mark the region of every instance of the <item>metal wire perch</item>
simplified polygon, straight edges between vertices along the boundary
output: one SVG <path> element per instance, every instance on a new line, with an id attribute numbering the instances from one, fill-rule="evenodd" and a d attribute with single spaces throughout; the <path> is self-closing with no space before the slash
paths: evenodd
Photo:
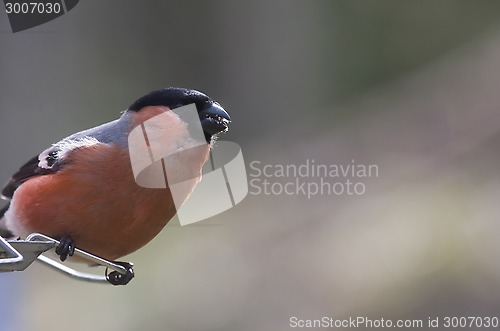
<path id="1" fill-rule="evenodd" d="M 19 271 L 25 270 L 29 266 L 36 260 L 37 260 L 53 268 L 58 271 L 77 279 L 86 281 L 104 283 L 109 283 L 113 285 L 127 285 L 134 276 L 133 264 L 126 262 L 109 261 L 87 252 L 76 248 L 74 254 L 87 262 L 91 265 L 98 265 L 106 268 L 103 276 L 79 271 L 42 254 L 57 246 L 60 242 L 55 239 L 39 233 L 32 233 L 24 240 L 8 240 L 0 236 L 0 272 Z"/>

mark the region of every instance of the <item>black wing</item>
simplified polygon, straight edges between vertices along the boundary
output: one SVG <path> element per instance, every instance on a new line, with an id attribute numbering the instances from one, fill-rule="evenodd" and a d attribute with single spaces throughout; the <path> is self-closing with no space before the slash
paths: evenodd
<path id="1" fill-rule="evenodd" d="M 6 184 L 2 190 L 1 194 L 5 197 L 9 199 L 13 197 L 14 192 L 22 183 L 31 178 L 37 176 L 44 175 L 56 172 L 59 170 L 59 167 L 55 166 L 48 169 L 38 167 L 39 161 L 38 156 L 35 156 L 22 166 L 12 177 Z"/>
<path id="2" fill-rule="evenodd" d="M 67 147 L 63 148 L 67 151 L 59 155 L 61 145 L 72 145 L 72 150 L 83 146 L 87 146 L 88 139 L 95 139 L 95 141 L 105 143 L 111 143 L 115 142 L 126 146 L 127 142 L 127 134 L 130 124 L 126 118 L 122 121 L 117 120 L 86 130 L 76 133 L 62 140 L 43 152 L 38 156 L 32 158 L 17 171 L 5 185 L 1 192 L 2 196 L 8 199 L 12 198 L 15 190 L 24 182 L 34 177 L 54 173 L 58 171 L 65 165 L 66 161 L 64 155 L 68 152 Z M 45 158 L 43 163 L 45 163 L 47 167 L 38 167 L 41 155 Z"/>

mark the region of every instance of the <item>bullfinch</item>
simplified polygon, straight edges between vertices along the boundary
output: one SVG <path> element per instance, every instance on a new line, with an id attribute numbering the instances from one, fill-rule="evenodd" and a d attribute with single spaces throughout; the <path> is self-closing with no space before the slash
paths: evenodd
<path id="1" fill-rule="evenodd" d="M 187 199 L 192 190 L 201 177 L 202 168 L 218 135 L 227 131 L 231 118 L 220 104 L 199 91 L 181 88 L 164 88 L 150 93 L 133 102 L 117 120 L 73 134 L 63 139 L 30 160 L 19 169 L 6 184 L 1 193 L 3 198 L 9 201 L 8 205 L 0 211 L 0 225 L 5 236 L 9 231 L 12 236 L 24 238 L 31 233 L 38 232 L 60 240 L 56 252 L 62 261 L 73 254 L 75 246 L 105 259 L 114 260 L 137 250 L 154 238 L 175 214 L 176 210 L 169 188 L 147 188 L 139 186 L 135 181 L 128 148 L 128 135 L 135 127 L 160 114 L 169 113 L 165 123 L 166 129 L 160 133 L 159 141 L 172 153 L 195 146 L 176 171 L 182 171 L 197 179 L 183 198 Z M 206 144 L 193 141 L 188 123 L 171 110 L 191 104 L 195 104 Z"/>

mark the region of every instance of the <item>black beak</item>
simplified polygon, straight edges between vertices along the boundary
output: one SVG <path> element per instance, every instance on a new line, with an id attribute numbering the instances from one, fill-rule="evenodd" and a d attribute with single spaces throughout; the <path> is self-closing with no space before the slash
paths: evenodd
<path id="1" fill-rule="evenodd" d="M 200 119 L 202 128 L 206 135 L 210 136 L 228 131 L 228 124 L 232 121 L 229 115 L 221 106 L 216 103 L 214 103 L 203 109 L 199 112 Z"/>

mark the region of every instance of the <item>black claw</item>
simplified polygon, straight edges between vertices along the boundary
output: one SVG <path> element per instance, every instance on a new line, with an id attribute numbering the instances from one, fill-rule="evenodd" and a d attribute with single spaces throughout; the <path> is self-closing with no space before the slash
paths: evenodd
<path id="1" fill-rule="evenodd" d="M 113 271 L 108 274 L 107 269 L 106 270 L 106 277 L 109 282 L 114 285 L 125 285 L 129 283 L 134 277 L 134 272 L 132 263 L 116 261 L 113 261 L 113 263 L 120 265 L 126 268 L 127 272 L 125 274 L 121 274 L 117 271 Z"/>
<path id="2" fill-rule="evenodd" d="M 68 256 L 73 256 L 75 249 L 75 244 L 71 237 L 69 236 L 64 236 L 59 240 L 59 244 L 56 248 L 55 251 L 59 256 L 61 261 L 65 261 L 66 260 Z"/>

